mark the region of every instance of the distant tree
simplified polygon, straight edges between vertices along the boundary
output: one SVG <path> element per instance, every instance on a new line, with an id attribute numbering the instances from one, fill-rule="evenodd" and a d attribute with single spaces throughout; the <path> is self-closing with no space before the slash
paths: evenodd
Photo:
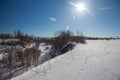
<path id="1" fill-rule="evenodd" d="M 14 30 L 14 34 L 15 38 L 19 39 L 21 41 L 28 43 L 33 39 L 31 35 L 30 37 L 27 33 L 25 34 L 19 30 L 15 31 Z"/>
<path id="2" fill-rule="evenodd" d="M 1 33 L 0 36 L 1 39 L 9 39 L 13 37 L 13 35 L 11 34 Z"/>

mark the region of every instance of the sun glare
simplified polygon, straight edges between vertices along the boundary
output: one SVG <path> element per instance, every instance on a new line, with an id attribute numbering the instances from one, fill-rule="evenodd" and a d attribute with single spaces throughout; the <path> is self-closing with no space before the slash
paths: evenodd
<path id="1" fill-rule="evenodd" d="M 86 9 L 85 4 L 81 3 L 82 4 L 77 4 L 76 6 L 78 11 L 83 11 L 87 10 L 87 7 Z"/>
<path id="2" fill-rule="evenodd" d="M 78 10 L 76 11 L 85 12 L 92 16 L 96 16 L 91 12 L 92 11 L 88 9 L 84 3 L 78 3 L 78 4 L 71 2 L 68 3 L 70 4 L 76 8 Z"/>

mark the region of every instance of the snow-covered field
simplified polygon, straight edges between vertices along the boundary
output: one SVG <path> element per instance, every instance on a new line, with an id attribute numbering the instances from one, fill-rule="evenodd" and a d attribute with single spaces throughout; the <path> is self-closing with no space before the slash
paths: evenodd
<path id="1" fill-rule="evenodd" d="M 120 40 L 112 40 L 108 41 L 104 40 L 90 40 L 92 41 L 87 41 L 87 44 L 77 44 L 75 48 L 67 53 L 52 59 L 28 71 L 19 76 L 13 78 L 10 80 L 120 80 Z"/>

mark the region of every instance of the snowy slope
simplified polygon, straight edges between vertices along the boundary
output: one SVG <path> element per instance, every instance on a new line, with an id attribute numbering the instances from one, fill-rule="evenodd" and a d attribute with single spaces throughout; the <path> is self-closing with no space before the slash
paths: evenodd
<path id="1" fill-rule="evenodd" d="M 45 64 L 40 65 L 37 67 L 28 71 L 21 75 L 12 79 L 13 80 L 120 80 L 120 40 L 113 40 L 109 41 L 103 40 L 95 40 L 97 41 L 92 40 L 91 41 L 87 41 L 87 44 L 77 44 L 75 48 L 71 51 L 66 53 L 66 54 L 59 56 L 51 60 L 44 63 Z"/>

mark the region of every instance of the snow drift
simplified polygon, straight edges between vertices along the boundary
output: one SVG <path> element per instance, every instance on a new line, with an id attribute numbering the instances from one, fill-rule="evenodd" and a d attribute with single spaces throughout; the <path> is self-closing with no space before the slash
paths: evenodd
<path id="1" fill-rule="evenodd" d="M 67 53 L 52 59 L 46 62 L 41 65 L 37 66 L 37 67 L 30 70 L 21 75 L 11 79 L 12 80 L 120 80 L 120 44 L 120 40 L 112 40 L 108 41 L 104 40 L 90 40 L 92 41 L 87 41 L 87 44 L 77 44 L 75 48 Z"/>

